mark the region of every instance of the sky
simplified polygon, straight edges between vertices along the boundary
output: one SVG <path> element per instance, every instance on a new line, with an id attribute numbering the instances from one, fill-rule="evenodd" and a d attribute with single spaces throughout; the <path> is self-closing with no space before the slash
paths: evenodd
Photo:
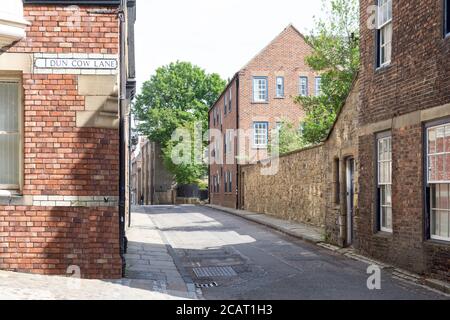
<path id="1" fill-rule="evenodd" d="M 300 31 L 306 34 L 313 28 L 314 16 L 320 16 L 322 7 L 321 0 L 143 0 L 137 0 L 136 40 L 136 54 L 138 93 L 144 81 L 148 80 L 158 67 L 177 61 L 188 61 L 204 69 L 209 73 L 219 73 L 223 79 L 229 79 L 248 62 L 287 26 L 291 23 Z"/>

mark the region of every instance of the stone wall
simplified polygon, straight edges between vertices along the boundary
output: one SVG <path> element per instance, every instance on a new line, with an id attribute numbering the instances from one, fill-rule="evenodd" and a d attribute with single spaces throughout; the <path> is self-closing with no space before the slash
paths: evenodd
<path id="1" fill-rule="evenodd" d="M 243 207 L 246 210 L 261 213 L 267 213 L 284 219 L 302 222 L 317 226 L 324 227 L 325 193 L 324 195 L 326 178 L 325 163 L 326 153 L 325 146 L 320 146 L 295 152 L 280 158 L 279 167 L 279 172 L 275 175 L 262 175 L 260 170 L 264 167 L 260 164 L 243 167 L 241 175 L 242 179 L 244 196 Z"/>
<path id="2" fill-rule="evenodd" d="M 359 81 L 356 81 L 346 103 L 343 107 L 328 138 L 324 143 L 314 147 L 296 151 L 280 157 L 278 172 L 274 175 L 263 175 L 261 170 L 265 167 L 261 162 L 255 165 L 243 166 L 241 170 L 241 181 L 243 209 L 255 212 L 269 214 L 284 219 L 305 223 L 324 228 L 325 236 L 329 242 L 342 245 L 347 241 L 346 236 L 347 207 L 346 200 L 346 160 L 352 158 L 357 161 L 357 113 L 359 109 Z M 356 208 L 358 187 L 355 184 L 355 193 L 354 204 Z M 357 181 L 357 171 L 354 179 Z"/>

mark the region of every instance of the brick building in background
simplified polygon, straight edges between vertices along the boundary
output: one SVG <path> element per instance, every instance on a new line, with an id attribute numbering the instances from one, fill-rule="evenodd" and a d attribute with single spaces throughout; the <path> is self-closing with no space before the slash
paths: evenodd
<path id="1" fill-rule="evenodd" d="M 137 205 L 166 205 L 175 204 L 175 180 L 173 175 L 165 168 L 163 156 L 161 148 L 159 144 L 150 140 L 140 135 L 138 144 L 133 152 L 131 156 L 131 184 L 130 182 L 132 204 Z"/>
<path id="2" fill-rule="evenodd" d="M 220 134 L 211 134 L 210 141 L 212 147 L 209 154 L 210 160 L 215 159 L 215 163 L 211 164 L 209 170 L 209 191 L 211 204 L 220 205 L 234 208 L 239 207 L 239 195 L 238 166 L 263 159 L 267 157 L 269 140 L 272 130 L 276 130 L 282 122 L 288 122 L 299 128 L 304 113 L 300 106 L 294 103 L 294 98 L 300 95 L 320 94 L 320 77 L 311 70 L 305 63 L 305 58 L 312 53 L 311 49 L 299 31 L 290 25 L 233 77 L 218 100 L 209 110 L 209 128 L 220 131 Z M 248 131 L 248 139 L 237 138 L 234 134 L 237 129 Z"/>
<path id="3" fill-rule="evenodd" d="M 427 0 L 408 5 L 401 1 L 379 0 L 380 18 L 374 29 L 369 29 L 367 23 L 373 20 L 367 10 L 374 1 L 362 0 L 360 4 L 361 20 L 361 110 L 359 114 L 360 129 L 359 146 L 359 195 L 358 208 L 355 221 L 356 245 L 362 252 L 418 273 L 429 275 L 450 281 L 450 78 L 450 0 Z"/>
<path id="4" fill-rule="evenodd" d="M 3 47 L 0 57 L 0 269 L 7 270 L 57 275 L 66 274 L 68 266 L 79 266 L 83 278 L 120 278 L 123 271 L 125 200 L 125 168 L 126 113 L 134 92 L 134 76 L 133 29 L 136 1 L 55 1 L 33 0 L 2 1 L 0 37 Z"/>

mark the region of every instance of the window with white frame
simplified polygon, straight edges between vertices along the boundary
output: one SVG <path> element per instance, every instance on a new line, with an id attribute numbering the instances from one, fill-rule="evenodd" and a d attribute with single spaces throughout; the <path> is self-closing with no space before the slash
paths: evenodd
<path id="1" fill-rule="evenodd" d="M 377 145 L 378 181 L 379 202 L 378 204 L 380 227 L 380 231 L 391 232 L 393 228 L 392 219 L 392 138 L 389 132 L 385 134 L 381 134 L 377 140 Z"/>
<path id="2" fill-rule="evenodd" d="M 224 113 L 226 116 L 228 108 L 227 99 L 227 94 L 224 94 Z"/>
<path id="3" fill-rule="evenodd" d="M 377 40 L 378 44 L 377 61 L 377 66 L 382 67 L 387 65 L 391 62 L 392 44 L 392 0 L 378 0 L 377 25 Z"/>
<path id="4" fill-rule="evenodd" d="M 315 80 L 315 94 L 316 96 L 320 96 L 322 94 L 321 83 L 322 80 L 321 77 L 316 77 Z"/>
<path id="5" fill-rule="evenodd" d="M 266 122 L 254 122 L 253 127 L 253 146 L 256 148 L 266 148 L 268 143 L 268 123 Z"/>
<path id="6" fill-rule="evenodd" d="M 223 145 L 224 155 L 228 154 L 227 153 L 228 148 L 227 145 L 227 134 L 225 133 L 223 137 Z"/>
<path id="7" fill-rule="evenodd" d="M 224 184 L 224 192 L 227 193 L 228 191 L 228 172 L 225 173 Z"/>
<path id="8" fill-rule="evenodd" d="M 283 122 L 276 122 L 275 128 L 276 132 L 279 132 L 281 129 L 283 125 Z"/>
<path id="9" fill-rule="evenodd" d="M 217 191 L 215 192 L 219 193 L 220 191 L 220 176 L 218 171 L 217 173 L 217 177 L 216 181 L 217 185 L 217 189 L 216 187 Z"/>
<path id="10" fill-rule="evenodd" d="M 256 102 L 267 102 L 268 100 L 268 82 L 267 77 L 254 77 L 253 80 L 253 101 Z"/>
<path id="11" fill-rule="evenodd" d="M 228 177 L 228 182 L 229 184 L 228 189 L 230 193 L 233 192 L 232 189 L 232 172 L 230 171 L 228 171 L 229 179 Z"/>
<path id="12" fill-rule="evenodd" d="M 17 80 L 0 80 L 0 190 L 19 190 L 20 186 L 21 166 L 20 168 L 21 148 L 21 127 L 20 82 Z"/>
<path id="13" fill-rule="evenodd" d="M 283 98 L 284 96 L 284 77 L 277 77 L 276 80 L 276 97 L 279 98 Z"/>
<path id="14" fill-rule="evenodd" d="M 430 235 L 432 239 L 450 241 L 450 122 L 430 127 L 426 130 L 427 138 L 427 187 L 429 191 L 430 198 L 428 202 L 430 219 Z"/>
<path id="15" fill-rule="evenodd" d="M 230 87 L 229 92 L 229 111 L 231 114 L 232 108 L 232 99 L 233 101 L 232 97 L 233 99 L 232 92 L 232 87 Z"/>
<path id="16" fill-rule="evenodd" d="M 233 131 L 231 130 L 227 130 L 226 135 L 226 153 L 229 154 L 232 152 L 232 139 Z"/>
<path id="17" fill-rule="evenodd" d="M 444 36 L 450 35 L 450 0 L 444 0 Z"/>
<path id="18" fill-rule="evenodd" d="M 302 76 L 301 78 L 300 76 L 299 87 L 299 92 L 300 96 L 304 96 L 304 97 L 308 96 L 308 77 Z"/>

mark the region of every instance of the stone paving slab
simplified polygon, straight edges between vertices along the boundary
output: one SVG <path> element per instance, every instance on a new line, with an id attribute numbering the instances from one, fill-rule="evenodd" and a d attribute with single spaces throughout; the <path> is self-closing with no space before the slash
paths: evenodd
<path id="1" fill-rule="evenodd" d="M 324 241 L 324 231 L 320 228 L 315 227 L 304 224 L 288 221 L 269 216 L 265 214 L 260 214 L 243 210 L 238 210 L 219 206 L 215 205 L 204 205 L 207 207 L 229 213 L 246 219 L 266 226 L 274 229 L 284 233 L 304 240 L 310 242 L 315 243 L 319 243 Z"/>
<path id="2" fill-rule="evenodd" d="M 161 231 L 152 219 L 151 215 L 146 212 L 144 207 L 135 207 L 133 210 L 132 227 L 127 232 L 128 244 L 127 253 L 125 256 L 127 264 L 126 274 L 129 279 L 136 278 L 156 282 L 163 292 L 176 292 L 184 297 L 194 299 L 198 299 L 197 291 L 190 288 L 179 272 L 167 245 L 161 234 Z"/>
<path id="3" fill-rule="evenodd" d="M 88 280 L 54 276 L 49 276 L 26 274 L 0 271 L 0 300 L 182 300 L 190 298 L 181 287 L 172 288 L 180 290 L 172 290 L 157 281 L 128 279 L 104 281 L 100 280 Z"/>

